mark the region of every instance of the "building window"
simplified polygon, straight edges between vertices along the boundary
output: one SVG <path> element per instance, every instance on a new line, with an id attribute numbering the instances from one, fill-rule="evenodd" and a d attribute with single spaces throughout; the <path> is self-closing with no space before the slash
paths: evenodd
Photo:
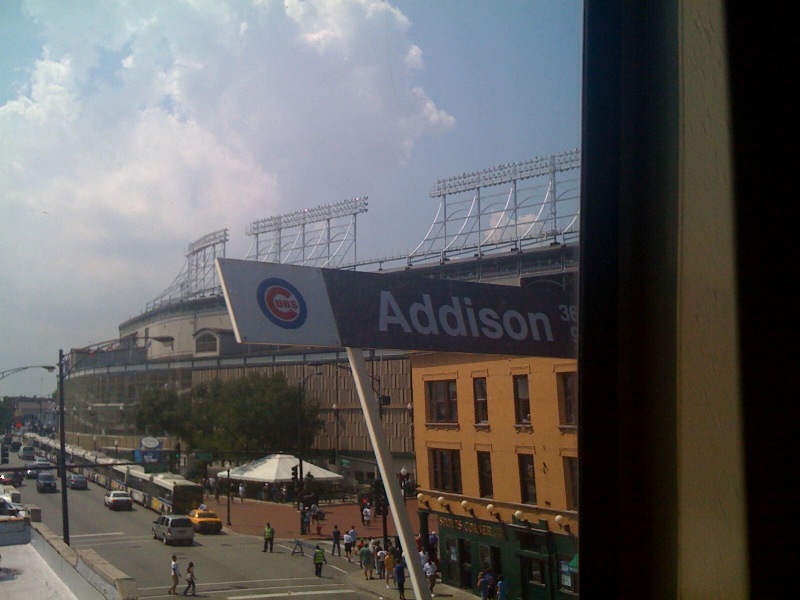
<path id="1" fill-rule="evenodd" d="M 491 455 L 489 452 L 479 451 L 477 454 L 478 472 L 479 484 L 479 495 L 483 498 L 493 498 L 492 468 L 491 465 Z"/>
<path id="2" fill-rule="evenodd" d="M 527 454 L 518 454 L 519 467 L 519 471 L 521 494 L 521 502 L 527 504 L 537 504 L 536 486 L 533 455 Z"/>
<path id="3" fill-rule="evenodd" d="M 486 378 L 484 377 L 473 378 L 473 387 L 475 424 L 488 423 L 487 389 Z"/>
<path id="4" fill-rule="evenodd" d="M 460 452 L 457 450 L 431 449 L 429 452 L 429 457 L 431 468 L 431 478 L 434 489 L 458 494 L 462 493 L 461 475 L 460 466 Z"/>
<path id="5" fill-rule="evenodd" d="M 206 353 L 216 353 L 218 349 L 218 341 L 215 335 L 211 333 L 203 333 L 198 335 L 195 341 L 195 354 Z"/>
<path id="6" fill-rule="evenodd" d="M 578 415 L 577 372 L 564 372 L 557 374 L 557 381 L 559 404 L 560 421 L 561 425 L 577 425 Z"/>
<path id="7" fill-rule="evenodd" d="M 517 375 L 513 377 L 515 416 L 516 424 L 531 424 L 530 405 L 528 383 L 528 375 Z"/>
<path id="8" fill-rule="evenodd" d="M 529 584 L 538 585 L 545 585 L 545 563 L 543 560 L 531 557 L 522 556 L 520 557 L 521 569 L 523 575 Z"/>
<path id="9" fill-rule="evenodd" d="M 426 383 L 426 390 L 428 410 L 428 418 L 431 423 L 458 423 L 456 380 L 444 380 L 442 381 L 430 381 Z"/>
<path id="10" fill-rule="evenodd" d="M 578 459 L 574 457 L 564 457 L 563 461 L 565 478 L 566 500 L 567 509 L 572 510 L 578 510 L 579 505 L 578 484 Z"/>

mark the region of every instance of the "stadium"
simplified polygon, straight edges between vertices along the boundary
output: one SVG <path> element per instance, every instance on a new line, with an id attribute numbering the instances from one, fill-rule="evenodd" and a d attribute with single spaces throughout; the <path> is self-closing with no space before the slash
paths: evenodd
<path id="1" fill-rule="evenodd" d="M 208 380 L 237 378 L 253 370 L 265 373 L 280 371 L 295 385 L 305 381 L 306 393 L 318 399 L 327 425 L 314 444 L 321 456 L 336 446 L 338 454 L 352 458 L 353 478 L 360 480 L 374 472 L 374 464 L 351 378 L 330 364 L 347 363 L 343 351 L 275 347 L 236 343 L 214 264 L 216 257 L 225 257 L 229 231 L 224 229 L 204 235 L 187 247 L 185 265 L 168 288 L 145 307 L 141 314 L 120 324 L 117 338 L 70 351 L 66 359 L 66 427 L 71 444 L 91 435 L 92 445 L 98 448 L 134 449 L 142 432 L 135 431 L 134 414 L 139 395 L 150 387 L 172 387 L 180 393 Z M 354 270 L 380 271 L 391 277 L 417 276 L 525 286 L 543 282 L 571 288 L 578 261 L 578 184 L 579 152 L 575 150 L 436 181 L 429 195 L 440 203 L 425 237 L 409 255 L 366 260 L 357 257 L 357 217 L 368 210 L 368 198 L 361 197 L 253 221 L 245 232 L 252 240 L 247 260 Z M 388 396 L 390 402 L 382 408 L 392 453 L 410 470 L 413 466 L 412 405 L 408 351 L 366 350 L 377 397 Z M 333 440 L 336 420 L 340 426 L 338 441 Z M 165 448 L 171 447 L 175 440 L 165 439 Z M 325 363 L 313 369 L 308 363 Z"/>

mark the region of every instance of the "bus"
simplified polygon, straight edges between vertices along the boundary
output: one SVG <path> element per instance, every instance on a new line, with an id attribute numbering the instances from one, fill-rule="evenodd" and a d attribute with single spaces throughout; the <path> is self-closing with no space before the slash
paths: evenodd
<path id="1" fill-rule="evenodd" d="M 143 465 L 131 464 L 121 460 L 109 457 L 99 452 L 68 445 L 66 449 L 66 462 L 71 472 L 83 472 L 89 480 L 107 489 L 128 491 L 135 502 L 161 514 L 186 514 L 203 503 L 203 487 L 179 475 L 171 473 L 145 473 Z M 25 440 L 57 464 L 60 447 L 58 441 L 29 433 Z"/>
<path id="2" fill-rule="evenodd" d="M 144 468 L 138 465 L 116 465 L 111 468 L 110 488 L 127 490 L 131 495 L 134 501 L 161 514 L 187 514 L 190 510 L 198 508 L 203 502 L 203 487 L 179 475 L 171 473 L 145 473 Z"/>

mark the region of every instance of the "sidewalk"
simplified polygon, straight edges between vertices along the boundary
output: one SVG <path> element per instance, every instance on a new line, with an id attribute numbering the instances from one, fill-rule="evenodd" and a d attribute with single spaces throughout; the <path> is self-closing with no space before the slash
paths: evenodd
<path id="1" fill-rule="evenodd" d="M 361 525 L 359 505 L 355 504 L 325 504 L 320 507 L 325 514 L 325 519 L 321 521 L 321 535 L 316 535 L 316 527 L 312 526 L 312 534 L 300 536 L 300 515 L 293 504 L 273 503 L 247 499 L 242 503 L 238 498 L 230 497 L 230 525 L 228 525 L 228 499 L 222 495 L 217 502 L 213 496 L 205 500 L 206 505 L 220 517 L 226 530 L 237 534 L 255 536 L 262 540 L 265 523 L 270 522 L 276 531 L 276 540 L 288 540 L 287 545 L 291 545 L 291 540 L 302 539 L 310 543 L 320 543 L 331 563 L 346 571 L 350 585 L 372 593 L 381 598 L 398 598 L 397 589 L 387 589 L 383 580 L 365 580 L 356 560 L 349 563 L 343 558 L 330 556 L 332 530 L 335 524 L 343 532 L 354 525 L 359 537 L 383 538 L 382 517 L 374 518 L 369 527 Z M 478 597 L 470 591 L 438 583 L 433 590 L 437 598 L 451 598 L 457 600 L 474 600 Z M 413 528 L 417 520 L 417 502 L 410 500 L 405 504 Z M 386 516 L 387 534 L 394 544 L 396 528 L 392 517 Z M 408 579 L 406 585 L 406 599 L 411 600 L 416 597 Z M 436 523 L 433 519 L 430 524 L 432 529 L 436 530 Z"/>

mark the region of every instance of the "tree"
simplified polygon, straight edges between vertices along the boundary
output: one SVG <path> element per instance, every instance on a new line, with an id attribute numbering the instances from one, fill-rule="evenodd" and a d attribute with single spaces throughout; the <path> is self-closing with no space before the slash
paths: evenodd
<path id="1" fill-rule="evenodd" d="M 185 440 L 192 427 L 187 418 L 191 413 L 190 408 L 191 404 L 188 396 L 181 396 L 175 390 L 166 388 L 150 388 L 143 393 L 136 412 L 136 421 L 137 429 L 148 434 L 157 435 L 167 432 Z"/>
<path id="2" fill-rule="evenodd" d="M 177 434 L 193 448 L 201 448 L 219 456 L 226 456 L 279 451 L 293 451 L 297 449 L 298 428 L 300 432 L 302 449 L 308 448 L 323 423 L 319 416 L 319 405 L 315 402 L 304 398 L 301 413 L 297 409 L 300 390 L 288 383 L 281 372 L 270 376 L 252 374 L 240 379 L 224 382 L 217 380 L 196 386 L 185 399 L 160 395 L 156 398 L 142 399 L 137 417 L 137 426 L 147 422 L 158 431 L 165 429 Z M 172 401 L 178 404 L 179 415 L 162 403 Z"/>

